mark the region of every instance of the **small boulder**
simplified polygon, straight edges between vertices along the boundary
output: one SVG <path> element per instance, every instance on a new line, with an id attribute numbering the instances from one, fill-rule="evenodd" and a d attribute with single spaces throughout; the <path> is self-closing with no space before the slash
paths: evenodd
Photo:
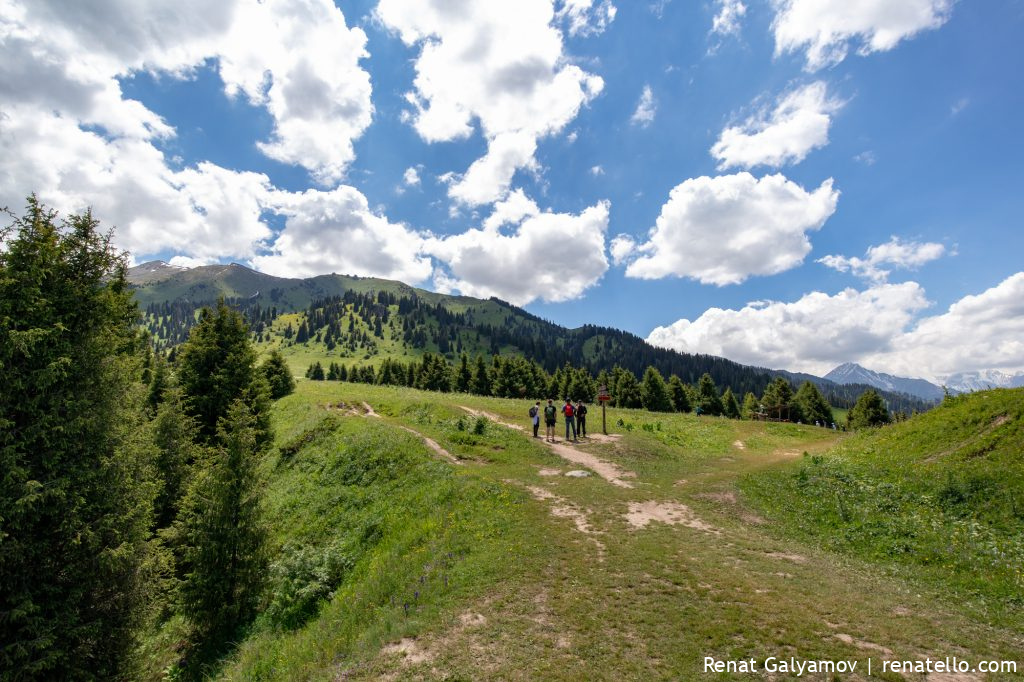
<path id="1" fill-rule="evenodd" d="M 584 470 L 572 470 L 565 473 L 564 475 L 568 477 L 577 478 L 582 478 L 592 476 L 591 472 Z"/>

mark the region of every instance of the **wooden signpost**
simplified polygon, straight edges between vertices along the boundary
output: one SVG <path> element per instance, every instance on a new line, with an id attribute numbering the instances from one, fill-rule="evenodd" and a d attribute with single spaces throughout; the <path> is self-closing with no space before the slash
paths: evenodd
<path id="1" fill-rule="evenodd" d="M 607 389 L 607 386 L 603 385 L 599 387 L 598 400 L 601 404 L 602 410 L 602 433 L 607 436 L 606 423 L 606 403 L 612 399 Z"/>

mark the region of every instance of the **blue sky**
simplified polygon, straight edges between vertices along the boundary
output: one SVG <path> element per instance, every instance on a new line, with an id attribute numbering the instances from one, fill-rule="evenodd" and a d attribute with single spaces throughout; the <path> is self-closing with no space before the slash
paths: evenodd
<path id="1" fill-rule="evenodd" d="M 729 0 L 637 2 L 618 0 L 529 0 L 522 3 L 292 0 L 163 3 L 122 0 L 98 8 L 13 2 L 0 6 L 0 202 L 16 208 L 32 190 L 64 212 L 89 206 L 137 261 L 159 258 L 183 265 L 237 261 L 283 276 L 335 272 L 396 278 L 435 290 L 502 297 L 567 327 L 592 322 L 626 329 L 661 345 L 763 365 L 822 373 L 844 361 L 938 381 L 961 371 L 1024 371 L 1024 289 L 1021 185 L 1024 3 L 1011 0 L 983 3 L 921 0 L 881 3 L 832 0 Z"/>

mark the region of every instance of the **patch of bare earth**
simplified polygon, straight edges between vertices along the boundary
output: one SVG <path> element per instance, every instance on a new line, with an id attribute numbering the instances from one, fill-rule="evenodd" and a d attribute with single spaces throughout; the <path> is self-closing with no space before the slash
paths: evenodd
<path id="1" fill-rule="evenodd" d="M 547 443 L 548 447 L 559 456 L 570 462 L 590 469 L 606 480 L 614 485 L 625 488 L 634 488 L 633 484 L 622 479 L 627 478 L 635 478 L 635 473 L 624 470 L 612 463 L 601 459 L 585 451 L 559 443 Z"/>
<path id="2" fill-rule="evenodd" d="M 634 528 L 644 528 L 653 521 L 655 521 L 669 525 L 680 525 L 714 534 L 720 534 L 719 530 L 696 517 L 690 508 L 678 502 L 661 502 L 652 500 L 645 502 L 630 502 L 626 519 Z"/>
<path id="3" fill-rule="evenodd" d="M 735 440 L 732 446 L 741 451 L 746 449 L 746 446 L 744 442 L 740 440 Z"/>
<path id="4" fill-rule="evenodd" d="M 374 411 L 374 409 L 368 403 L 364 401 L 362 405 L 365 411 L 364 416 L 378 418 L 380 418 L 380 415 Z"/>
<path id="5" fill-rule="evenodd" d="M 414 638 L 404 638 L 398 642 L 385 645 L 381 650 L 381 654 L 385 656 L 401 656 L 402 666 L 409 665 L 417 665 L 423 663 L 433 661 L 433 655 L 421 647 Z"/>
<path id="6" fill-rule="evenodd" d="M 784 560 L 799 564 L 804 564 L 807 562 L 807 558 L 801 555 L 781 552 L 766 552 L 765 554 L 770 557 Z"/>
<path id="7" fill-rule="evenodd" d="M 836 639 L 846 644 L 851 645 L 863 650 L 876 651 L 887 657 L 893 656 L 893 651 L 887 647 L 867 641 L 857 639 L 848 634 L 841 633 L 834 635 Z"/>
<path id="8" fill-rule="evenodd" d="M 588 536 L 597 548 L 599 561 L 604 559 L 605 545 L 592 535 L 601 533 L 591 526 L 588 518 L 589 510 L 584 510 L 570 502 L 546 489 L 538 486 L 527 486 L 527 490 L 539 501 L 549 501 L 553 503 L 550 512 L 552 516 L 571 520 L 574 524 L 576 530 Z"/>
<path id="9" fill-rule="evenodd" d="M 543 468 L 538 470 L 538 475 L 547 477 L 560 475 L 561 471 L 557 469 Z"/>
<path id="10" fill-rule="evenodd" d="M 361 410 L 356 408 L 356 406 L 347 404 L 343 401 L 338 401 L 340 402 L 326 404 L 325 409 L 340 412 L 346 416 L 363 416 L 364 414 Z"/>

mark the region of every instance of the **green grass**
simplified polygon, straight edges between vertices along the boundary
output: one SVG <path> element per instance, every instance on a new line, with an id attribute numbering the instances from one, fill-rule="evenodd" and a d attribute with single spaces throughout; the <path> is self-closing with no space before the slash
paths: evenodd
<path id="1" fill-rule="evenodd" d="M 960 397 L 904 423 L 855 435 L 826 455 L 808 457 L 793 465 L 746 478 L 742 489 L 790 533 L 826 548 L 849 553 L 886 566 L 898 567 L 943 588 L 959 599 L 970 599 L 990 611 L 1020 624 L 1024 595 L 1024 459 L 1020 454 L 1024 436 L 1024 390 L 994 390 Z"/>
<path id="2" fill-rule="evenodd" d="M 573 446 L 633 473 L 632 488 L 615 487 L 597 475 L 572 479 L 560 474 L 581 465 L 569 463 L 524 432 L 468 415 L 463 406 L 496 414 L 500 420 L 527 426 L 526 402 L 345 383 L 299 381 L 297 392 L 275 405 L 276 446 L 264 463 L 274 566 L 263 614 L 214 676 L 242 680 L 512 679 L 609 680 L 751 679 L 741 675 L 702 673 L 702 657 L 762 659 L 768 655 L 880 661 L 875 645 L 892 650 L 892 658 L 954 655 L 971 659 L 1013 659 L 1019 655 L 1019 624 L 952 600 L 946 583 L 923 580 L 917 572 L 896 573 L 875 558 L 841 546 L 832 548 L 792 520 L 805 513 L 794 474 L 815 456 L 837 459 L 876 439 L 888 438 L 885 448 L 924 449 L 905 425 L 870 436 L 839 434 L 816 427 L 608 409 L 608 428 L 619 440 Z M 648 502 L 683 504 L 704 528 L 653 522 L 641 529 L 627 523 L 629 505 Z M 177 620 L 148 640 L 149 670 L 159 672 L 170 659 Z M 970 439 L 971 429 L 988 423 L 985 416 L 961 432 L 962 459 L 984 445 Z M 463 463 L 451 465 L 402 426 L 432 439 Z M 1020 433 L 1013 432 L 988 452 L 1007 452 Z M 381 418 L 354 415 L 365 400 Z M 600 431 L 600 409 L 588 417 L 591 432 Z"/>

